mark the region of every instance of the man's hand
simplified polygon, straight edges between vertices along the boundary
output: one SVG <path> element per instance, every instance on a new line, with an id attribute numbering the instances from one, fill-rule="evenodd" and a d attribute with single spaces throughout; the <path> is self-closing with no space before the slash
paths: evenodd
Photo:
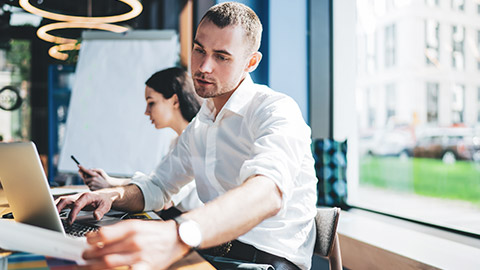
<path id="1" fill-rule="evenodd" d="M 86 192 L 88 193 L 77 194 L 58 198 L 55 202 L 59 212 L 65 208 L 70 207 L 71 211 L 68 218 L 69 223 L 72 224 L 78 214 L 82 209 L 94 211 L 93 213 L 94 217 L 98 220 L 102 218 L 111 208 L 115 197 L 110 193 L 100 193 Z"/>
<path id="2" fill-rule="evenodd" d="M 98 220 L 102 218 L 113 206 L 115 209 L 127 212 L 138 212 L 144 210 L 144 199 L 141 190 L 135 185 L 131 184 L 131 185 L 99 190 L 94 192 L 90 192 L 68 196 L 58 198 L 55 202 L 59 212 L 67 207 L 72 209 L 67 220 L 72 224 L 81 209 L 87 210 L 94 211 L 94 217 Z"/>
<path id="3" fill-rule="evenodd" d="M 102 169 L 88 169 L 82 166 L 83 165 L 78 165 L 79 169 L 79 173 L 81 177 L 89 188 L 90 190 L 94 191 L 100 189 L 113 187 L 109 180 L 110 178 L 106 172 Z"/>
<path id="4" fill-rule="evenodd" d="M 150 269 L 165 269 L 189 252 L 189 247 L 179 240 L 176 225 L 174 221 L 149 221 L 129 220 L 112 225 L 100 228 L 98 232 L 91 233 L 87 235 L 87 242 L 92 246 L 83 253 L 83 258 L 95 263 L 92 268 L 112 268 L 127 265 L 133 268 Z"/>

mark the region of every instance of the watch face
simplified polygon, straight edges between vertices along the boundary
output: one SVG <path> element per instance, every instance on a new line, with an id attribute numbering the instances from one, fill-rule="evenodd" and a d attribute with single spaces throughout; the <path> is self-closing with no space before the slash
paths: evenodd
<path id="1" fill-rule="evenodd" d="M 199 246 L 202 240 L 201 233 L 200 229 L 197 223 L 193 221 L 185 221 L 187 222 L 183 222 L 179 225 L 178 232 L 180 237 L 183 242 L 189 246 L 194 248 Z"/>

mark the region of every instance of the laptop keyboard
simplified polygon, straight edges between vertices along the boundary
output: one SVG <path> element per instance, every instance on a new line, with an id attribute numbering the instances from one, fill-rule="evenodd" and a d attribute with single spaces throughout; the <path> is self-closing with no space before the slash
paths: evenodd
<path id="1" fill-rule="evenodd" d="M 66 233 L 71 236 L 76 237 L 83 237 L 89 232 L 97 231 L 98 227 L 97 226 L 84 224 L 78 223 L 74 223 L 70 225 L 67 220 L 63 219 L 62 218 L 62 223 Z"/>
<path id="2" fill-rule="evenodd" d="M 89 232 L 98 231 L 99 227 L 92 224 L 87 224 L 76 222 L 70 225 L 67 220 L 68 215 L 70 211 L 61 211 L 60 214 L 62 224 L 67 235 L 75 237 L 83 237 Z M 118 218 L 123 220 L 128 219 L 142 219 L 147 220 L 152 219 L 145 213 L 135 213 L 131 214 L 127 213 L 122 213 Z"/>

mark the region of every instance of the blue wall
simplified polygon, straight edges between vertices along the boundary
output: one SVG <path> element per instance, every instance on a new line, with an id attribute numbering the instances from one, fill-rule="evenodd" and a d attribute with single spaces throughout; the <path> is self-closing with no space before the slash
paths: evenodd
<path id="1" fill-rule="evenodd" d="M 305 120 L 309 123 L 308 114 L 308 88 L 307 43 L 308 39 L 307 24 L 307 0 L 298 0 L 294 1 L 288 0 L 270 0 L 269 45 L 270 43 L 269 72 L 269 86 L 277 91 L 287 94 L 293 98 L 299 105 Z"/>
<path id="2" fill-rule="evenodd" d="M 308 77 L 307 46 L 308 42 L 307 21 L 307 0 L 236 0 L 252 8 L 258 15 L 263 25 L 262 41 L 260 51 L 263 55 L 262 60 L 257 70 L 252 73 L 252 78 L 256 83 L 269 85 L 272 89 L 286 94 L 292 97 L 298 104 L 302 112 L 304 119 L 309 123 L 308 114 Z M 226 0 L 217 0 L 217 3 L 226 2 Z"/>
<path id="3" fill-rule="evenodd" d="M 262 59 L 259 65 L 255 71 L 251 74 L 253 81 L 259 84 L 269 84 L 269 74 L 268 70 L 269 56 L 269 1 L 267 0 L 237 0 L 236 2 L 242 3 L 252 8 L 260 19 L 262 23 L 263 28 L 261 45 L 259 51 L 263 54 Z M 217 3 L 227 2 L 230 0 L 218 0 Z"/>

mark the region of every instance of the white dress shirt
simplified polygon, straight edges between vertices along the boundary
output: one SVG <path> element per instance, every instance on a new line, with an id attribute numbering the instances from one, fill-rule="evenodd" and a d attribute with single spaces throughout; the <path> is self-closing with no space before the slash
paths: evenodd
<path id="1" fill-rule="evenodd" d="M 215 118 L 215 109 L 211 100 L 205 101 L 196 117 L 183 132 L 176 147 L 158 166 L 149 176 L 151 180 L 137 179 L 132 180 L 142 191 L 145 199 L 145 210 L 161 208 L 171 195 L 177 193 L 180 187 L 195 178 L 199 198 L 205 203 L 239 186 L 249 177 L 257 174 L 265 176 L 273 180 L 282 192 L 282 208 L 276 215 L 265 220 L 238 239 L 259 249 L 290 260 L 302 269 L 310 268 L 315 238 L 314 217 L 316 213 L 316 185 L 317 181 L 311 149 L 311 131 L 304 121 L 298 105 L 290 97 L 272 90 L 266 86 L 254 84 L 248 75 L 233 94 Z"/>
<path id="2" fill-rule="evenodd" d="M 194 180 L 193 180 L 181 188 L 177 194 L 173 194 L 170 199 L 175 207 L 179 210 L 183 212 L 189 211 L 204 205 L 203 203 L 199 198 L 196 189 L 196 185 Z M 137 180 L 135 181 L 147 181 L 150 179 L 149 176 L 141 172 L 136 172 L 132 178 Z M 179 137 L 175 137 L 177 138 L 173 139 L 170 145 L 169 152 L 171 152 L 178 142 Z M 156 210 L 162 210 L 161 208 Z"/>

